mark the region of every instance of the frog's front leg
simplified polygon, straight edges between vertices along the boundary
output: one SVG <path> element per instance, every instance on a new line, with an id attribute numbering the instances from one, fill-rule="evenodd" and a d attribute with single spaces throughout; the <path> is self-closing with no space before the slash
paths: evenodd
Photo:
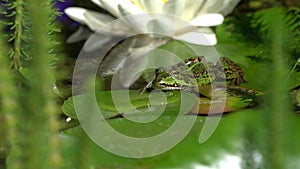
<path id="1" fill-rule="evenodd" d="M 139 93 L 140 95 L 144 93 L 146 90 L 151 88 L 153 84 L 152 81 L 150 82 L 143 88 L 142 89 Z"/>

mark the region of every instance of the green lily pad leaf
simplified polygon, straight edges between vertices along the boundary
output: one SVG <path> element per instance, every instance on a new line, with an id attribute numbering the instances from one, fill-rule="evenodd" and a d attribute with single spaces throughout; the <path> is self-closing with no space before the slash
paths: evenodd
<path id="1" fill-rule="evenodd" d="M 264 95 L 262 92 L 247 88 L 244 87 L 227 85 L 226 86 L 222 85 L 218 85 L 214 84 L 215 85 L 211 85 L 199 86 L 198 88 L 201 95 L 206 96 L 204 97 L 200 97 L 199 100 L 199 105 L 198 109 L 194 109 L 190 112 L 194 114 L 207 115 L 214 115 L 219 114 L 236 111 L 241 109 L 250 107 L 255 105 L 260 96 Z M 211 100 L 211 97 L 214 97 L 214 100 Z M 220 112 L 219 113 L 220 109 L 224 110 Z"/>
<path id="2" fill-rule="evenodd" d="M 222 115 L 220 114 L 236 111 L 241 110 L 241 109 L 249 107 L 253 102 L 253 99 L 249 98 L 233 97 L 226 97 L 226 100 L 222 101 L 223 100 L 210 100 L 206 98 L 200 98 L 199 101 L 199 105 L 198 109 L 193 109 L 191 112 L 191 113 L 201 115 Z M 221 112 L 219 112 L 220 109 L 224 110 Z"/>
<path id="3" fill-rule="evenodd" d="M 126 90 L 116 90 L 112 91 L 100 91 L 95 93 L 97 102 L 100 110 L 104 117 L 105 118 L 110 118 L 122 113 L 122 114 L 138 112 L 145 112 L 150 115 L 155 112 L 157 107 L 166 106 L 163 114 L 176 114 L 180 108 L 181 104 L 181 98 L 189 99 L 188 100 L 189 105 L 183 105 L 183 111 L 187 112 L 197 103 L 196 96 L 190 93 L 186 92 L 173 91 L 165 92 L 158 92 L 154 91 L 150 93 L 145 92 L 141 94 L 137 91 L 131 90 L 130 91 Z M 79 95 L 71 97 L 65 101 L 62 107 L 63 112 L 68 116 L 74 119 L 77 119 L 77 117 L 73 102 L 74 97 L 79 100 L 85 96 Z"/>
<path id="4" fill-rule="evenodd" d="M 68 98 L 68 99 L 64 101 L 64 103 L 61 108 L 64 114 L 74 119 L 77 119 L 77 117 L 74 107 L 72 97 Z"/>
<path id="5" fill-rule="evenodd" d="M 160 155 L 148 158 L 139 159 L 129 158 L 125 158 L 109 153 L 91 141 L 84 132 L 80 126 L 64 131 L 61 135 L 63 146 L 63 155 L 66 160 L 70 159 L 74 162 L 76 158 L 80 158 L 80 152 L 87 152 L 83 150 L 89 149 L 89 153 L 83 155 L 91 161 L 89 165 L 95 168 L 103 167 L 112 168 L 119 166 L 126 166 L 123 168 L 164 168 L 168 169 L 179 168 L 191 168 L 191 165 L 205 166 L 208 167 L 217 163 L 223 159 L 227 155 L 237 155 L 239 152 L 240 139 L 244 136 L 242 134 L 243 128 L 249 124 L 247 122 L 255 121 L 259 114 L 252 110 L 244 110 L 224 117 L 219 126 L 211 138 L 204 144 L 200 144 L 198 141 L 199 134 L 203 126 L 204 122 L 208 117 L 197 117 L 197 119 L 194 126 L 185 139 L 179 144 L 172 149 Z M 177 117 L 175 116 L 162 116 L 154 122 L 148 124 L 143 127 L 133 123 L 124 118 L 109 120 L 108 121 L 111 126 L 119 132 L 125 135 L 139 137 L 148 137 L 162 132 L 172 124 Z M 76 164 L 71 163 L 69 168 L 76 168 Z M 167 142 L 170 138 L 166 138 Z M 186 116 L 187 119 L 190 116 Z"/>

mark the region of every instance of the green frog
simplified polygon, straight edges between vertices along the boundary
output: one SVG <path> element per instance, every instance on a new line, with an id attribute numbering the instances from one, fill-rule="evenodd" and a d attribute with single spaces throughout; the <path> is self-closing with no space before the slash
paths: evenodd
<path id="1" fill-rule="evenodd" d="M 199 57 L 187 59 L 181 62 L 166 68 L 161 67 L 155 70 L 155 79 L 147 84 L 143 91 L 148 90 L 159 89 L 164 91 L 181 90 L 191 92 L 199 96 L 199 107 L 195 107 L 189 113 L 200 115 L 213 115 L 234 111 L 255 105 L 256 97 L 262 94 L 257 91 L 245 88 L 239 86 L 241 83 L 246 82 L 242 68 L 228 58 L 223 57 L 215 64 L 206 60 L 204 56 L 199 56 Z M 218 109 L 213 109 L 221 105 L 225 105 L 223 112 L 219 112 Z M 214 107 L 210 106 L 214 103 Z M 223 97 L 225 93 L 226 98 Z M 212 98 L 213 94 L 215 98 Z"/>
<path id="2" fill-rule="evenodd" d="M 207 61 L 204 56 L 198 56 L 200 57 L 186 59 L 182 62 L 176 64 L 166 68 L 161 67 L 155 70 L 155 76 L 154 80 L 147 84 L 147 85 L 144 89 L 150 90 L 148 89 L 172 90 L 178 90 L 182 89 L 192 91 L 197 87 L 211 84 L 213 82 L 222 82 L 226 79 L 226 84 L 238 86 L 242 83 L 246 82 L 243 71 L 238 65 L 228 58 L 222 57 L 220 59 L 216 64 Z"/>

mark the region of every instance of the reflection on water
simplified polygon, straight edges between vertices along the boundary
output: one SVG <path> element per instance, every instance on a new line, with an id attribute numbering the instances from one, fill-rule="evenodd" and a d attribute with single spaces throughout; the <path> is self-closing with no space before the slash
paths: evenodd
<path id="1" fill-rule="evenodd" d="M 230 169 L 242 169 L 241 166 L 241 159 L 240 157 L 235 155 L 227 154 L 228 155 L 224 155 L 223 158 L 218 161 L 216 161 L 213 165 L 209 166 L 205 166 L 200 164 L 193 164 L 193 167 L 190 168 L 197 169 Z"/>

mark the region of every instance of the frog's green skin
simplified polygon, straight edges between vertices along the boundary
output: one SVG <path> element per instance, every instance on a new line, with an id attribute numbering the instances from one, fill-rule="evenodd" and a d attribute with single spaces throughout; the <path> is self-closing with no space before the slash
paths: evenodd
<path id="1" fill-rule="evenodd" d="M 220 67 L 219 69 L 221 69 L 223 68 L 224 73 L 226 77 L 226 81 L 230 82 L 230 85 L 234 85 L 239 86 L 241 82 L 242 83 L 247 81 L 244 78 L 244 74 L 242 69 L 235 63 L 231 60 L 227 58 L 223 57 L 221 57 L 221 64 L 216 65 Z M 220 72 L 219 70 L 218 74 Z"/>
<path id="2" fill-rule="evenodd" d="M 240 85 L 240 83 L 245 82 L 244 75 L 242 69 L 236 64 L 232 61 L 227 58 L 222 57 L 216 65 L 211 62 L 206 61 L 204 57 L 202 56 L 199 57 L 187 59 L 175 65 L 171 66 L 167 68 L 160 68 L 156 69 L 155 79 L 146 86 L 146 89 L 176 90 L 182 89 L 191 90 L 196 87 L 210 84 L 214 81 L 221 81 L 225 80 L 231 85 Z"/>
<path id="3" fill-rule="evenodd" d="M 199 97 L 198 101 L 199 103 L 199 109 L 197 106 L 190 111 L 191 114 L 208 115 L 220 114 L 237 110 L 253 105 L 255 103 L 255 99 L 260 93 L 245 88 L 239 87 L 240 83 L 246 82 L 242 69 L 232 61 L 226 58 L 221 58 L 216 64 L 206 61 L 204 57 L 200 56 L 201 57 L 187 59 L 175 65 L 165 68 L 157 68 L 155 74 L 155 79 L 146 86 L 143 91 L 146 89 L 158 89 L 166 91 L 173 90 L 180 90 L 180 89 L 198 94 L 205 97 Z M 215 86 L 217 84 L 211 85 L 212 81 L 219 82 L 223 82 L 225 79 L 227 85 L 222 84 Z M 215 90 L 213 95 L 217 96 L 219 91 L 220 97 L 216 100 L 211 100 L 217 98 L 212 98 L 211 93 L 212 89 Z M 218 112 L 219 108 L 225 105 L 223 112 Z M 226 99 L 222 98 L 226 95 Z M 211 107 L 213 102 L 214 107 Z"/>

